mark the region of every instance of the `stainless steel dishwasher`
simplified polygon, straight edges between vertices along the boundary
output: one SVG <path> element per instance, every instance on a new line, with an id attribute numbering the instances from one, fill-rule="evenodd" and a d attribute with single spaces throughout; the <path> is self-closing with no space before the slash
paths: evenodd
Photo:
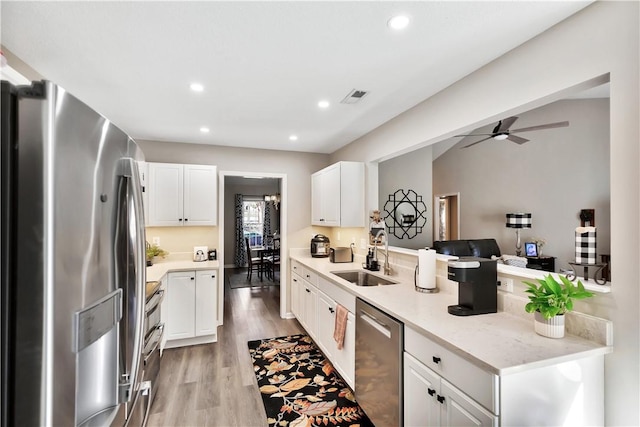
<path id="1" fill-rule="evenodd" d="M 356 304 L 355 388 L 356 400 L 376 427 L 395 426 L 403 426 L 402 404 L 403 384 L 402 360 L 404 324 L 362 300 L 357 297 Z"/>

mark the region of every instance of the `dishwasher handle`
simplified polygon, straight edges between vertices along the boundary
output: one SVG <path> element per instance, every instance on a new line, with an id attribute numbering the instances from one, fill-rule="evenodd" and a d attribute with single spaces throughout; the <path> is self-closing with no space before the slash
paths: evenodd
<path id="1" fill-rule="evenodd" d="M 360 312 L 360 318 L 366 322 L 379 332 L 384 335 L 390 340 L 392 334 L 389 327 L 386 323 L 382 322 L 377 318 L 371 314 L 361 309 Z"/>

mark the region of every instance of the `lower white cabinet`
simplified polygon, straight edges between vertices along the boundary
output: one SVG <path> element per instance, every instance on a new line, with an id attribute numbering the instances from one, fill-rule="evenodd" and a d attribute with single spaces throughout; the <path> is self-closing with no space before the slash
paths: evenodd
<path id="1" fill-rule="evenodd" d="M 199 271 L 171 272 L 168 275 L 166 301 L 166 314 L 165 331 L 167 342 L 165 347 L 173 347 L 211 342 L 216 341 L 218 320 L 217 315 L 217 297 L 218 293 L 217 270 L 203 270 Z"/>
<path id="2" fill-rule="evenodd" d="M 419 361 L 405 351 L 404 356 L 404 425 L 412 426 L 498 426 L 498 417 L 491 413 Z"/>
<path id="3" fill-rule="evenodd" d="M 353 390 L 355 384 L 355 317 L 352 310 L 355 305 L 355 297 L 346 293 L 336 285 L 321 278 L 313 271 L 292 260 L 291 265 L 291 306 L 292 312 L 309 335 L 316 343 L 338 372 Z M 337 298 L 347 309 L 351 309 L 348 314 L 343 348 L 338 350 L 334 335 L 336 308 L 338 303 Z"/>
<path id="4" fill-rule="evenodd" d="M 316 342 L 338 371 L 349 386 L 353 389 L 355 385 L 355 317 L 353 313 L 348 312 L 344 341 L 342 349 L 338 349 L 334 336 L 336 309 L 337 303 L 331 298 L 321 291 L 318 291 L 317 306 L 317 337 Z"/>

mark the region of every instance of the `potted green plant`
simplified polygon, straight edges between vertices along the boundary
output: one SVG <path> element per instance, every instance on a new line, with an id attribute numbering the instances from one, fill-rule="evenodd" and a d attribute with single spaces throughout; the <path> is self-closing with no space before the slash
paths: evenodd
<path id="1" fill-rule="evenodd" d="M 562 338 L 564 335 L 564 314 L 568 311 L 573 310 L 573 300 L 585 299 L 593 296 L 593 294 L 585 289 L 581 281 L 574 285 L 570 280 L 559 274 L 562 283 L 558 283 L 552 275 L 548 275 L 543 279 L 537 279 L 538 285 L 534 283 L 523 281 L 529 288 L 525 290 L 529 295 L 529 303 L 526 304 L 525 309 L 528 313 L 534 313 L 534 320 L 535 332 L 546 337 L 557 338 Z"/>
<path id="2" fill-rule="evenodd" d="M 151 245 L 147 243 L 146 248 L 146 256 L 147 266 L 152 266 L 154 257 L 158 256 L 163 258 L 167 256 L 168 254 L 169 253 L 161 248 L 156 244 Z"/>

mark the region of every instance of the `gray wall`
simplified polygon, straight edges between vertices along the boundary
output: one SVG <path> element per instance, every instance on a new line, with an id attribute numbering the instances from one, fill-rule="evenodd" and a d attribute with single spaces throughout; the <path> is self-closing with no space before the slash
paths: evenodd
<path id="1" fill-rule="evenodd" d="M 578 215 L 581 209 L 595 208 L 595 223 L 597 227 L 597 254 L 610 254 L 609 99 L 562 100 L 520 115 L 512 129 L 568 120 L 570 127 L 523 133 L 518 135 L 531 140 L 521 146 L 509 141 L 489 140 L 465 149 L 459 149 L 483 137 L 467 137 L 434 161 L 433 168 L 434 194 L 460 192 L 461 238 L 496 238 L 503 254 L 515 254 L 515 231 L 505 227 L 505 213 L 510 212 L 532 212 L 532 228 L 521 230 L 522 243 L 537 237 L 545 239 L 544 254 L 557 257 L 556 268 L 568 266 L 567 262 L 575 260 L 574 241 L 574 229 L 580 225 Z M 491 132 L 489 128 L 480 128 L 479 133 Z"/>
<path id="2" fill-rule="evenodd" d="M 380 163 L 378 167 L 379 200 L 379 209 L 383 218 L 386 214 L 385 208 L 390 211 L 393 203 L 388 203 L 389 197 L 398 190 L 413 190 L 420 196 L 427 209 L 425 216 L 427 221 L 421 233 L 410 239 L 405 236 L 402 240 L 390 234 L 389 245 L 415 249 L 423 248 L 432 244 L 433 215 L 432 206 L 432 148 L 429 146 L 384 162 Z M 384 221 L 389 224 L 389 220 Z"/>
<path id="3" fill-rule="evenodd" d="M 640 425 L 640 336 L 637 331 L 640 326 L 640 252 L 640 129 L 638 125 L 640 114 L 640 4 L 636 2 L 595 2 L 583 10 L 455 83 L 437 94 L 331 155 L 331 162 L 342 160 L 377 162 L 447 139 L 463 131 L 469 131 L 508 116 L 531 110 L 604 81 L 611 76 L 610 121 L 611 254 L 613 262 L 612 293 L 601 294 L 585 305 L 587 313 L 611 319 L 616 334 L 613 352 L 605 357 L 605 425 Z M 373 180 L 368 183 L 368 210 L 377 206 L 378 182 Z M 561 179 L 571 179 L 571 173 L 567 172 Z"/>

